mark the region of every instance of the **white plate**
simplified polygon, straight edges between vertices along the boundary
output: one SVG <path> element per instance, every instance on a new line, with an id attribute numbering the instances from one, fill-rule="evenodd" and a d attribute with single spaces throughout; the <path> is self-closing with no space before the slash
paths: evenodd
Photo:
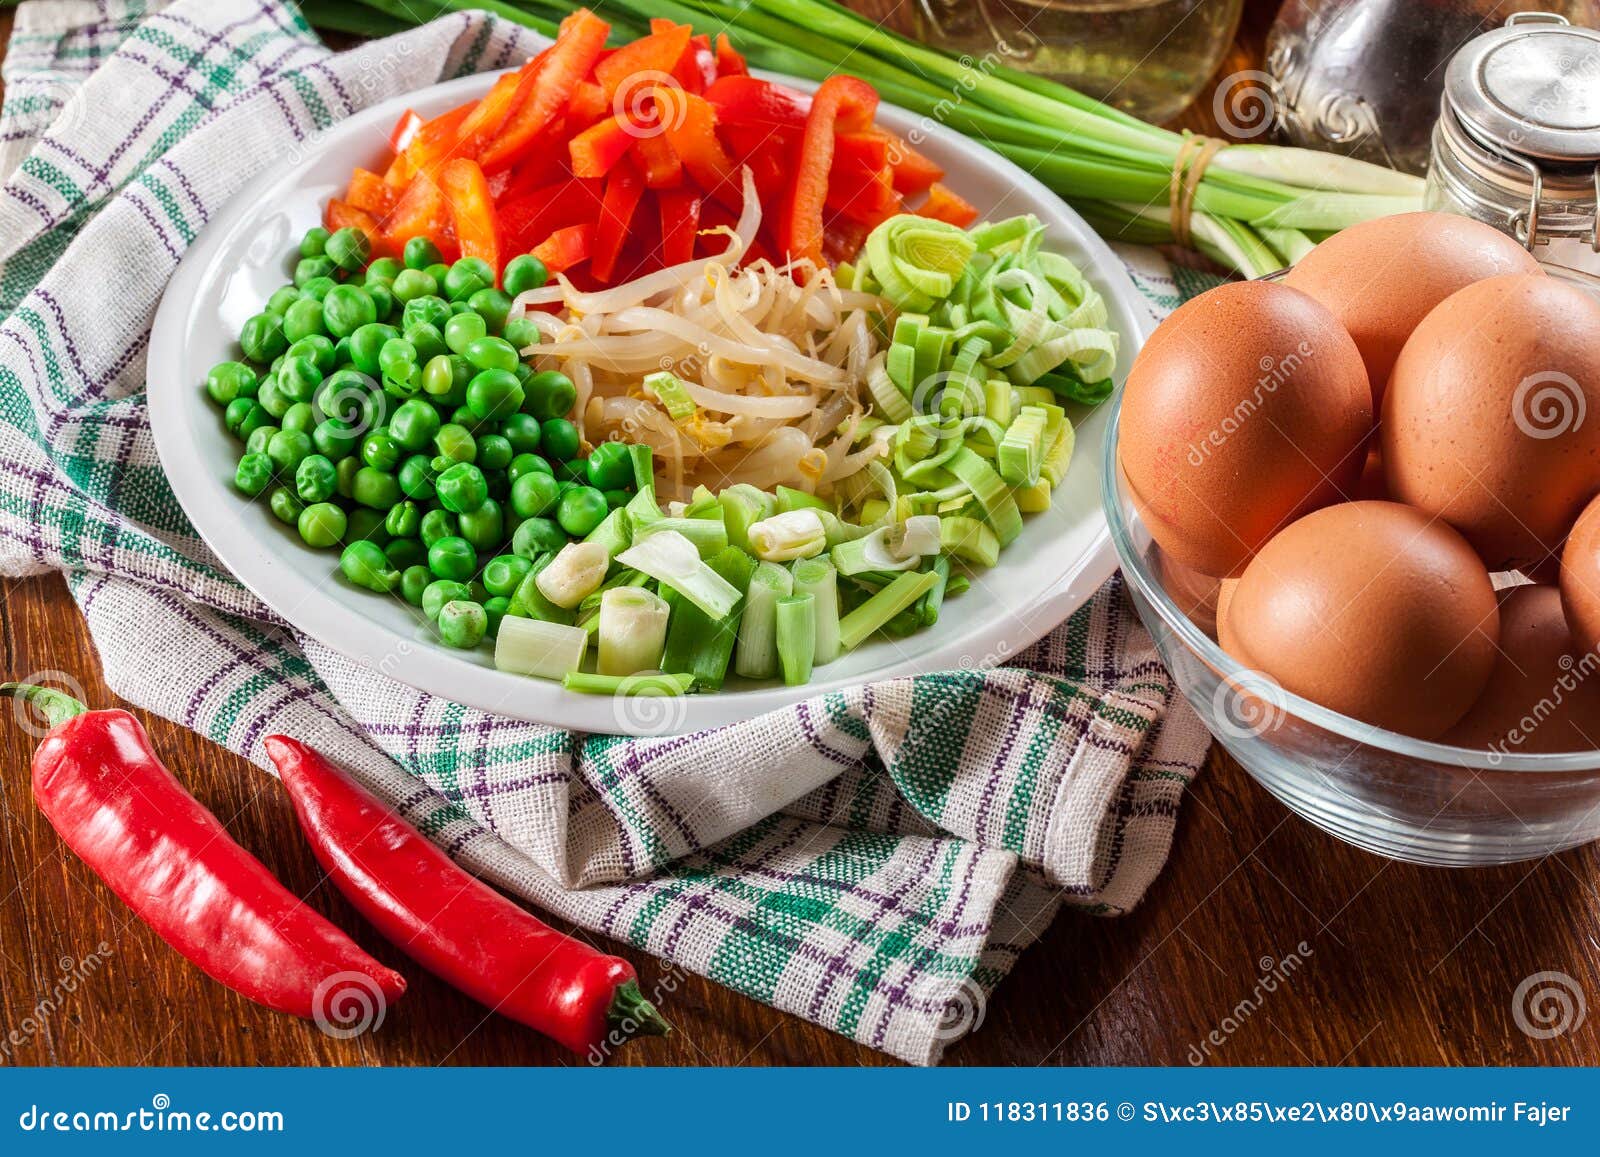
<path id="1" fill-rule="evenodd" d="M 1027 518 L 1027 526 L 992 571 L 974 575 L 972 590 L 946 602 L 937 625 L 907 639 L 877 639 L 817 671 L 814 681 L 799 689 L 731 680 L 721 693 L 692 695 L 680 701 L 624 702 L 567 692 L 557 684 L 495 671 L 488 648 L 463 653 L 437 644 L 419 610 L 352 586 L 339 573 L 335 553 L 310 550 L 259 501 L 249 502 L 231 485 L 239 449 L 201 387 L 210 365 L 236 356 L 235 335 L 290 273 L 288 253 L 358 164 L 381 170 L 387 158 L 387 131 L 408 106 L 427 118 L 486 92 L 495 75 L 481 73 L 385 103 L 341 123 L 312 142 L 303 159 L 288 169 L 278 164 L 247 187 L 201 232 L 173 277 L 155 320 L 149 355 L 149 399 L 155 440 L 171 486 L 198 533 L 239 580 L 300 632 L 394 679 L 473 707 L 541 723 L 590 731 L 661 735 L 739 722 L 816 695 L 865 682 L 947 669 L 995 665 L 1035 641 L 1085 602 L 1116 567 L 1099 500 L 1098 464 L 1106 420 L 1103 406 L 1078 426 L 1075 458 L 1047 513 Z M 947 170 L 946 182 L 990 218 L 1032 212 L 1049 227 L 1049 246 L 1073 258 L 1102 292 L 1123 345 L 1116 376 L 1121 381 L 1150 328 L 1148 311 L 1117 258 L 1078 215 L 1035 180 L 1001 157 L 923 118 L 884 104 L 878 117 Z"/>

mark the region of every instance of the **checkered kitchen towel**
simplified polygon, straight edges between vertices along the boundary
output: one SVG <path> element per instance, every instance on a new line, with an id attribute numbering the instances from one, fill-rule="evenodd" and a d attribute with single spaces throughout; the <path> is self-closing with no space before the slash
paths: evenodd
<path id="1" fill-rule="evenodd" d="M 540 42 L 531 32 L 474 12 L 336 56 L 322 46 L 293 8 L 274 0 L 24 2 L 7 52 L 0 153 L 0 572 L 15 576 L 63 570 L 118 693 L 266 766 L 261 737 L 279 731 L 308 738 L 359 772 L 465 864 L 534 904 L 913 1063 L 933 1063 L 1062 904 L 1107 915 L 1132 908 L 1164 863 L 1180 798 L 1206 750 L 1206 734 L 1174 691 L 1115 581 L 1045 640 L 1003 669 L 952 671 L 860 687 L 714 733 L 646 741 L 577 734 L 498 718 L 411 690 L 292 632 L 222 569 L 187 523 L 166 484 L 150 437 L 143 390 L 149 325 L 167 280 L 200 228 L 254 175 L 334 121 L 406 90 L 523 60 Z M 1175 307 L 1180 293 L 1163 269 L 1143 279 L 1156 313 Z"/>

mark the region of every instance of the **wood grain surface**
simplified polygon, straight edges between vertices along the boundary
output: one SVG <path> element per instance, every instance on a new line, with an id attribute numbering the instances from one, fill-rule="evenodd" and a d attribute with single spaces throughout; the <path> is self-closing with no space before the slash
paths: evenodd
<path id="1" fill-rule="evenodd" d="M 1063 914 L 988 1002 L 981 1028 L 949 1051 L 949 1064 L 1600 1064 L 1600 1015 L 1576 1016 L 1600 999 L 1600 856 L 1593 847 L 1504 869 L 1448 872 L 1386 862 L 1345 846 L 1294 818 L 1227 757 L 1215 751 L 1184 806 L 1170 863 L 1137 912 L 1113 921 Z M 139 923 L 63 846 L 32 806 L 27 776 L 33 739 L 3 717 L 0 725 L 0 1064 L 308 1065 L 573 1064 L 558 1047 L 478 1006 L 405 962 L 324 885 L 276 782 L 237 757 L 164 720 L 140 713 L 169 764 L 243 845 L 379 958 L 406 971 L 413 987 L 377 1031 L 346 1042 L 250 1003 L 203 977 Z M 880 1054 L 619 945 L 606 945 L 632 960 L 677 1030 L 670 1038 L 629 1043 L 614 1064 L 893 1064 Z M 0 589 L 0 642 L 7 679 L 54 668 L 74 673 L 95 705 L 112 705 L 87 632 L 60 578 L 5 582 Z M 1550 1036 L 1516 992 L 1538 973 L 1562 974 L 1561 984 L 1573 1014 L 1566 1029 Z M 1218 75 L 1256 65 L 1273 4 L 1251 0 L 1238 44 Z M 1183 123 L 1204 130 L 1209 102 L 1202 100 Z"/>

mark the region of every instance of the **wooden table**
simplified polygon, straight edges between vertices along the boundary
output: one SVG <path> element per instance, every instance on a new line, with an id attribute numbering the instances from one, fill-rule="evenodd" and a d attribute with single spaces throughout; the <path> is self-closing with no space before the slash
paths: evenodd
<path id="1" fill-rule="evenodd" d="M 1170 864 L 1136 913 L 1114 921 L 1063 915 L 997 991 L 979 1031 L 949 1051 L 950 1064 L 1567 1064 L 1600 1062 L 1600 1016 L 1551 1039 L 1534 1039 L 1518 1029 L 1512 1002 L 1520 982 L 1538 972 L 1565 973 L 1588 1004 L 1600 1002 L 1600 858 L 1593 847 L 1506 869 L 1451 873 L 1390 863 L 1349 848 L 1294 818 L 1227 757 L 1215 751 L 1184 806 Z M 140 924 L 62 845 L 31 805 L 26 769 L 33 741 L 7 721 L 0 729 L 0 808 L 0 1064 L 568 1064 L 561 1050 L 410 967 L 413 988 L 379 1032 L 341 1043 L 303 1023 L 265 1011 L 205 979 Z M 663 1003 L 676 1035 L 629 1044 L 616 1064 L 883 1064 L 883 1055 L 698 978 L 678 975 Z M 237 757 L 162 719 L 142 715 L 161 750 L 194 792 L 299 895 L 313 892 L 319 873 L 274 782 Z M 6 678 L 55 667 L 78 674 L 95 705 L 116 702 L 101 681 L 91 640 L 62 582 L 55 577 L 4 583 L 0 620 Z M 1273 3 L 1252 0 L 1238 45 L 1219 76 L 1257 63 Z M 337 895 L 321 887 L 313 903 L 388 963 L 400 962 Z M 25 1025 L 40 997 L 96 952 L 93 974 L 30 1034 Z M 618 946 L 651 985 L 662 966 L 644 953 Z M 1257 988 L 1264 973 L 1289 971 L 1293 972 L 1270 993 Z M 1204 130 L 1204 99 L 1185 121 Z M 12 1029 L 28 1036 L 20 1045 L 2 1046 Z M 0 13 L 0 37 L 9 32 L 10 13 Z"/>

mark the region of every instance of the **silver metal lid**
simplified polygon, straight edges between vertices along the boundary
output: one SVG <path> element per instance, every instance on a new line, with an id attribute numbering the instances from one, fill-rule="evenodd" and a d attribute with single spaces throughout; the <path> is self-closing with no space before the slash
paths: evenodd
<path id="1" fill-rule="evenodd" d="M 1510 18 L 1506 26 L 1481 35 L 1463 47 L 1452 60 L 1446 74 L 1445 101 L 1468 131 L 1488 147 L 1559 164 L 1575 164 L 1600 160 L 1600 31 L 1568 25 L 1560 16 L 1526 12 Z"/>

